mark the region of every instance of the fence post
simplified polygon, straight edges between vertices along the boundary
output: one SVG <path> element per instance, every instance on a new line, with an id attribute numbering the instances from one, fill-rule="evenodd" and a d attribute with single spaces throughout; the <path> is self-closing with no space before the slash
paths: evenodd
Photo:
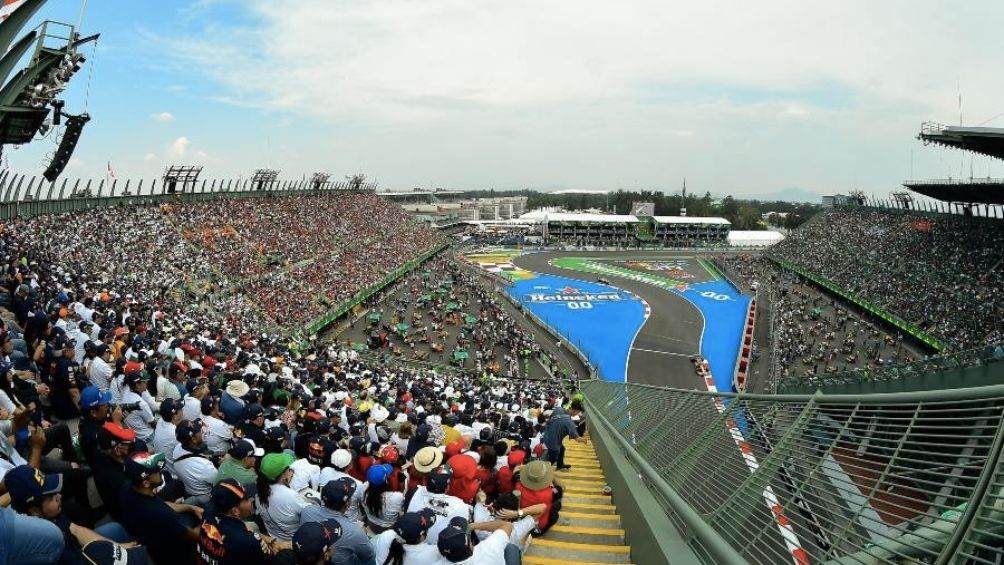
<path id="1" fill-rule="evenodd" d="M 52 200 L 54 188 L 56 183 L 55 184 L 55 181 L 49 184 L 49 188 L 46 194 L 46 200 Z M 42 184 L 40 183 L 39 187 L 41 188 Z"/>
<path id="2" fill-rule="evenodd" d="M 21 178 L 17 182 L 16 188 L 13 197 L 12 202 L 18 202 L 20 198 L 21 194 L 21 186 L 24 179 L 24 175 L 21 175 Z M 14 187 L 14 180 L 17 180 L 18 175 L 14 174 L 14 179 L 10 182 L 13 189 Z"/>

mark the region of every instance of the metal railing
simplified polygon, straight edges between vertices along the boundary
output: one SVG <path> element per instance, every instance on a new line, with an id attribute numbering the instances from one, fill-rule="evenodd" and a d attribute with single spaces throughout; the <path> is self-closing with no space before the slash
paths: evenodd
<path id="1" fill-rule="evenodd" d="M 0 221 L 16 217 L 32 217 L 45 214 L 54 214 L 114 206 L 185 202 L 226 198 L 247 198 L 327 192 L 374 192 L 375 184 L 369 184 L 357 187 L 348 182 L 334 182 L 314 183 L 309 180 L 279 180 L 268 182 L 256 182 L 249 179 L 204 179 L 187 188 L 172 192 L 172 183 L 157 179 L 60 179 L 52 184 L 39 177 L 3 170 L 0 174 Z"/>
<path id="2" fill-rule="evenodd" d="M 1004 385 L 904 393 L 861 395 L 740 395 L 595 381 L 581 383 L 590 422 L 610 432 L 617 440 L 612 448 L 621 450 L 635 466 L 639 476 L 698 556 L 708 563 L 750 562 L 755 563 L 999 563 L 1004 560 L 1004 464 L 1000 457 L 1004 435 Z"/>
<path id="3" fill-rule="evenodd" d="M 804 391 L 807 387 L 818 388 L 862 382 L 882 382 L 913 378 L 954 370 L 984 365 L 998 361 L 1004 361 L 1004 344 L 998 344 L 969 349 L 946 354 L 932 356 L 911 362 L 887 365 L 874 368 L 863 368 L 826 374 L 790 376 L 780 381 L 779 390 L 783 392 L 798 390 Z"/>

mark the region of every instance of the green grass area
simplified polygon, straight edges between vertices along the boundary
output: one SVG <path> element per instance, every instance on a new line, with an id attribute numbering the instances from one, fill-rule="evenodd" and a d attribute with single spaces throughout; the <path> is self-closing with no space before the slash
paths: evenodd
<path id="1" fill-rule="evenodd" d="M 723 276 L 714 265 L 710 262 L 700 258 L 697 259 L 699 263 L 709 274 L 715 280 L 720 280 L 724 278 Z"/>
<path id="2" fill-rule="evenodd" d="M 552 260 L 551 264 L 555 267 L 601 275 L 617 276 L 649 284 L 670 290 L 685 290 L 689 285 L 684 281 L 614 265 L 603 264 L 586 258 L 576 257 L 563 257 Z"/>

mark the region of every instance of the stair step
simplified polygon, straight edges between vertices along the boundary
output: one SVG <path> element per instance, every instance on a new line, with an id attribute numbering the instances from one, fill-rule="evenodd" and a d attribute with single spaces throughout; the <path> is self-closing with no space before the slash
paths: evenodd
<path id="1" fill-rule="evenodd" d="M 601 488 L 607 484 L 604 480 L 587 479 L 583 479 L 567 477 L 559 477 L 559 479 L 563 485 L 568 486 L 584 487 L 588 488 L 597 487 Z"/>
<path id="2" fill-rule="evenodd" d="M 524 555 L 522 562 L 525 565 L 569 565 L 568 560 L 564 558 L 556 559 L 535 555 Z M 606 565 L 606 563 L 591 561 L 590 562 L 576 561 L 576 565 Z"/>
<path id="3" fill-rule="evenodd" d="M 564 493 L 564 497 L 569 498 L 577 502 L 590 502 L 595 503 L 599 501 L 608 502 L 611 500 L 610 495 L 604 495 L 598 491 L 595 492 L 571 490 L 566 489 Z"/>
<path id="4" fill-rule="evenodd" d="M 524 557 L 524 563 L 528 563 L 527 556 L 537 556 L 563 560 L 567 563 L 572 562 L 576 563 L 585 562 L 608 563 L 628 563 L 630 559 L 630 546 L 569 542 L 544 538 L 534 539 Z"/>
<path id="5" fill-rule="evenodd" d="M 570 511 L 566 511 L 567 505 L 563 505 L 563 509 L 560 513 L 560 518 L 572 518 L 590 520 L 601 520 L 607 522 L 619 522 L 620 518 L 618 514 L 593 513 Z"/>
<path id="6" fill-rule="evenodd" d="M 584 486 L 576 485 L 564 485 L 564 491 L 566 494 L 573 495 L 577 497 L 586 496 L 600 496 L 609 500 L 610 495 L 603 495 L 603 486 L 592 486 L 588 485 Z"/>
<path id="7" fill-rule="evenodd" d="M 554 524 L 548 532 L 549 535 L 554 531 L 554 536 L 548 535 L 548 539 L 554 539 L 564 541 L 587 543 L 606 544 L 615 544 L 619 545 L 623 543 L 624 530 L 619 528 L 610 528 L 590 526 Z"/>
<path id="8" fill-rule="evenodd" d="M 596 480 L 605 481 L 605 475 L 601 472 L 591 473 L 587 471 L 580 471 L 576 469 L 573 469 L 569 471 L 558 471 L 556 475 L 561 479 L 575 479 Z"/>
<path id="9" fill-rule="evenodd" d="M 566 517 L 569 512 L 562 510 L 557 522 L 555 523 L 565 526 L 575 526 L 605 528 L 618 528 L 622 527 L 619 515 L 615 514 L 592 514 L 598 518 L 587 518 L 570 516 Z"/>
<path id="10" fill-rule="evenodd" d="M 609 503 L 601 503 L 582 501 L 575 501 L 573 496 L 567 495 L 562 498 L 562 511 L 569 509 L 575 511 L 586 510 L 598 513 L 607 513 L 612 515 L 616 513 L 616 506 Z"/>

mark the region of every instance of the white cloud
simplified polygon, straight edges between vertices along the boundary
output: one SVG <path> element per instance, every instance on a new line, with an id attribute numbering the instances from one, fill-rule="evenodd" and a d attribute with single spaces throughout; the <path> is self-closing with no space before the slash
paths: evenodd
<path id="1" fill-rule="evenodd" d="M 158 158 L 156 154 L 151 152 L 152 153 L 147 153 L 144 157 L 144 162 L 147 163 L 152 163 L 157 162 Z"/>
<path id="2" fill-rule="evenodd" d="M 151 119 L 156 122 L 161 123 L 168 123 L 176 121 L 174 115 L 169 112 L 161 112 L 157 113 L 151 114 Z"/>
<path id="3" fill-rule="evenodd" d="M 597 0 L 507 1 L 318 0 L 229 2 L 242 17 L 210 22 L 193 36 L 160 40 L 158 44 L 186 74 L 195 69 L 217 86 L 210 96 L 272 124 L 288 116 L 322 120 L 299 131 L 276 132 L 272 147 L 290 146 L 282 161 L 326 168 L 333 154 L 345 170 L 363 168 L 405 188 L 417 182 L 458 186 L 609 185 L 624 182 L 674 185 L 683 174 L 711 188 L 741 189 L 747 186 L 814 186 L 831 190 L 870 178 L 881 185 L 898 182 L 921 120 L 952 119 L 959 80 L 965 89 L 966 115 L 985 118 L 999 113 L 1004 81 L 996 48 L 1004 6 L 983 1 L 956 6 L 925 0 L 848 0 L 828 3 L 767 0 L 746 6 L 723 0 L 684 4 L 654 0 L 614 3 Z M 267 153 L 244 141 L 242 148 L 205 147 L 234 170 L 249 169 Z M 174 153 L 188 152 L 187 142 Z"/>
<path id="4" fill-rule="evenodd" d="M 186 137 L 182 136 L 174 140 L 171 144 L 169 150 L 170 155 L 177 158 L 181 158 L 185 156 L 191 144 L 190 140 Z"/>

